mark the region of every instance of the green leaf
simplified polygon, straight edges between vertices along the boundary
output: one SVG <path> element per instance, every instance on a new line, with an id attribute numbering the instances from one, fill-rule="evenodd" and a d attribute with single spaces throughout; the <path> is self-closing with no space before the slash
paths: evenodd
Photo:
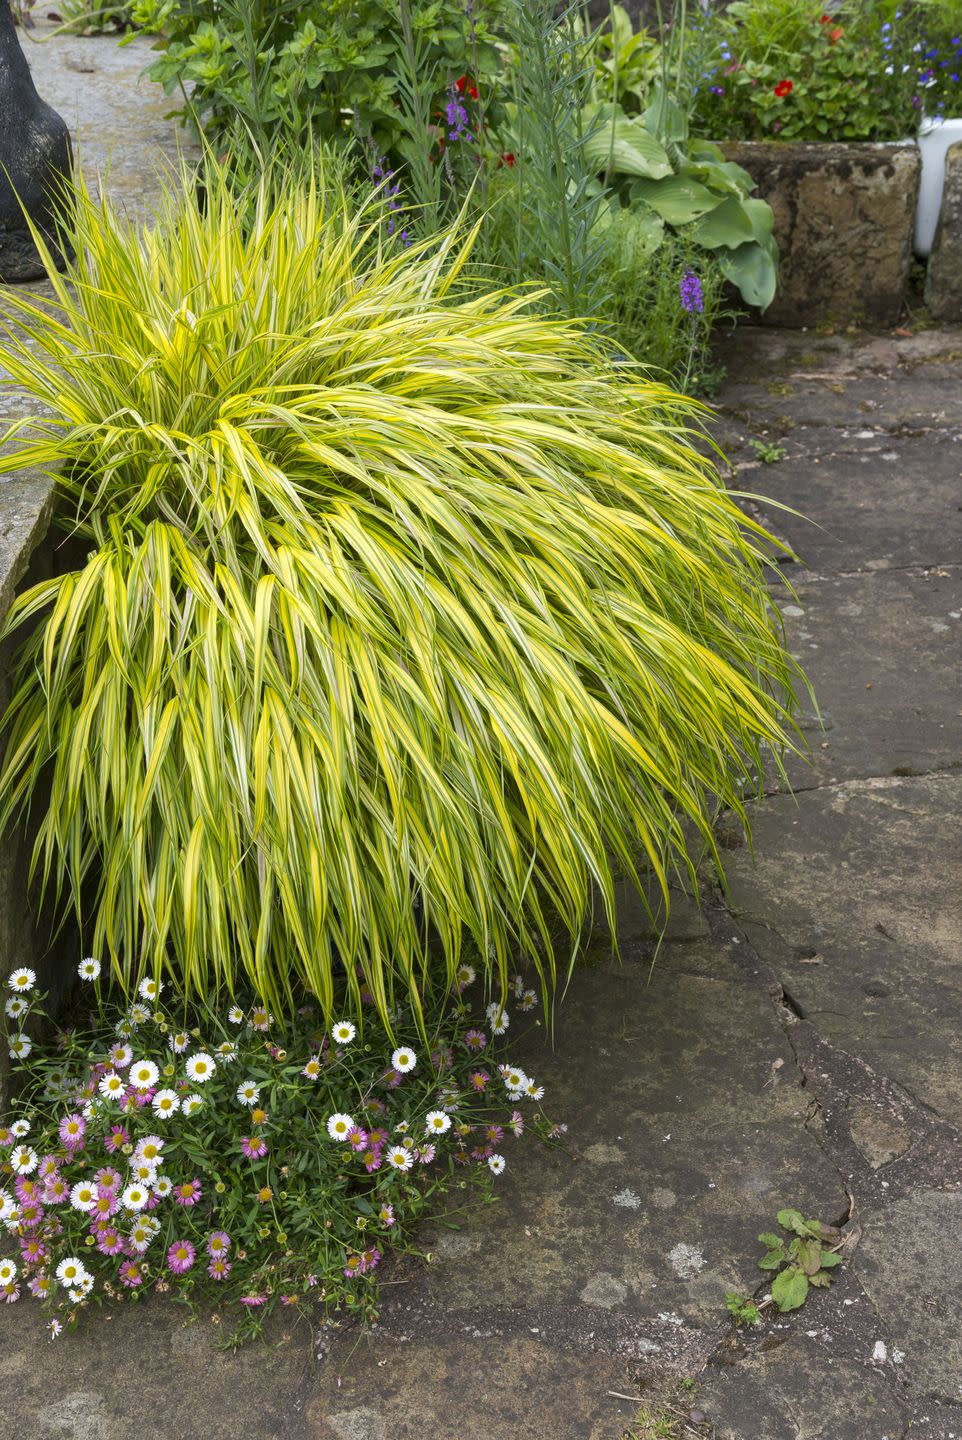
<path id="1" fill-rule="evenodd" d="M 784 1208 L 776 1214 L 777 1223 L 785 1229 L 792 1231 L 801 1236 L 807 1236 L 808 1232 L 804 1218 L 799 1210 L 792 1208 Z"/>
<path id="2" fill-rule="evenodd" d="M 656 85 L 653 101 L 642 114 L 641 121 L 645 128 L 660 140 L 683 143 L 687 140 L 688 132 L 687 118 L 683 109 L 671 96 L 664 95 L 660 87 Z"/>
<path id="3" fill-rule="evenodd" d="M 770 1249 L 781 1248 L 784 1244 L 783 1237 L 770 1232 L 766 1232 L 761 1234 L 757 1237 L 760 1242 Z"/>
<path id="4" fill-rule="evenodd" d="M 734 249 L 747 241 L 753 241 L 755 237 L 751 218 L 746 214 L 743 201 L 734 196 L 730 196 L 693 226 L 692 237 L 697 244 L 707 249 L 716 249 L 723 247 Z"/>
<path id="5" fill-rule="evenodd" d="M 756 242 L 750 241 L 739 246 L 734 250 L 719 250 L 717 257 L 719 266 L 725 276 L 737 286 L 745 302 L 764 310 L 770 305 L 776 291 L 777 269 L 775 261 L 769 252 Z"/>
<path id="6" fill-rule="evenodd" d="M 821 1249 L 817 1240 L 800 1241 L 798 1252 L 798 1263 L 808 1277 L 816 1274 L 821 1267 Z"/>
<path id="7" fill-rule="evenodd" d="M 797 1267 L 791 1266 L 780 1273 L 772 1283 L 772 1297 L 782 1314 L 801 1307 L 806 1300 L 809 1288 L 809 1278 Z"/>
<path id="8" fill-rule="evenodd" d="M 601 107 L 593 114 L 597 121 L 584 142 L 584 155 L 592 167 L 598 171 L 611 170 L 615 173 L 657 180 L 672 175 L 672 165 L 662 145 L 637 119 L 626 116 L 620 107 L 611 106 L 609 116 L 601 115 Z M 589 109 L 585 117 L 588 127 L 592 126 L 593 115 Z"/>
<path id="9" fill-rule="evenodd" d="M 758 1262 L 758 1267 L 767 1270 L 775 1270 L 783 1263 L 786 1257 L 786 1252 L 780 1245 L 779 1247 L 770 1249 Z"/>
<path id="10" fill-rule="evenodd" d="M 662 180 L 635 180 L 630 187 L 631 198 L 641 199 L 659 214 L 669 224 L 676 227 L 691 223 L 714 209 L 722 203 L 725 197 L 710 190 L 699 182 L 680 175 L 674 175 Z"/>
<path id="11" fill-rule="evenodd" d="M 842 1258 L 838 1253 L 822 1250 L 820 1256 L 821 1266 L 826 1269 L 835 1268 L 843 1263 Z"/>

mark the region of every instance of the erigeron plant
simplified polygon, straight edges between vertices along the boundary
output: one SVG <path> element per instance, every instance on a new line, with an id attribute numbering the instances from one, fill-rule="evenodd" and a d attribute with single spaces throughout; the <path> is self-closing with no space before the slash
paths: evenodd
<path id="1" fill-rule="evenodd" d="M 0 1220 L 9 1242 L 0 1258 L 0 1298 L 11 1304 L 28 1293 L 46 1306 L 52 1338 L 87 1310 L 158 1289 L 195 1306 L 207 1300 L 221 1303 L 236 1340 L 258 1333 L 264 1318 L 277 1304 L 376 1317 L 378 1267 L 388 1250 L 409 1251 L 417 1221 L 464 1203 L 468 1191 L 484 1190 L 505 1169 L 504 1142 L 530 1126 L 545 1138 L 558 1138 L 567 1127 L 549 1124 L 540 1106 L 544 1088 L 500 1055 L 493 1032 L 507 1030 L 508 1010 L 494 1001 L 486 1023 L 474 1021 L 464 995 L 476 977 L 463 965 L 450 1006 L 426 1017 L 432 1045 L 425 1050 L 409 1012 L 398 1010 L 390 1038 L 368 1003 L 362 1024 L 343 1018 L 325 1031 L 308 1005 L 283 1028 L 264 1007 L 232 1005 L 226 1014 L 190 1015 L 179 995 L 165 1002 L 163 982 L 145 979 L 134 1002 L 118 1010 L 100 994 L 91 1028 L 60 1030 L 55 1051 L 30 1039 L 44 1013 L 32 970 L 21 968 L 8 977 L 8 1045 L 25 1078 L 15 1120 L 0 1129 Z M 537 1005 L 536 992 L 515 976 L 511 1004 L 521 1013 Z M 89 957 L 78 966 L 83 981 L 99 990 L 100 963 Z"/>

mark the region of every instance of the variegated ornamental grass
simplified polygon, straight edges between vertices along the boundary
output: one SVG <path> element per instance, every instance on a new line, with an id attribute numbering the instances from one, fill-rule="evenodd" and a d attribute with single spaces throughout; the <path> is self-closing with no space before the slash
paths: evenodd
<path id="1" fill-rule="evenodd" d="M 720 804 L 741 812 L 764 748 L 784 742 L 794 673 L 765 590 L 761 532 L 745 518 L 690 440 L 697 408 L 625 365 L 577 326 L 544 318 L 525 293 L 485 292 L 468 274 L 472 235 L 453 232 L 407 249 L 383 237 L 383 211 L 350 205 L 315 179 L 237 195 L 211 167 L 201 208 L 189 182 L 174 184 L 149 228 L 138 229 L 80 187 L 75 218 L 77 260 L 51 306 L 10 290 L 0 362 L 50 413 L 17 426 L 0 468 L 61 466 L 62 517 L 89 542 L 86 564 L 22 594 L 5 629 L 35 621 L 20 649 L 0 784 L 3 823 L 44 793 L 34 864 L 126 986 L 170 966 L 188 990 L 208 994 L 243 975 L 267 1003 L 284 1009 L 302 981 L 330 1013 L 333 973 L 344 963 L 355 1003 L 365 982 L 385 1014 L 398 987 L 416 1000 L 433 976 L 448 984 L 468 949 L 490 959 L 495 989 L 520 954 L 551 988 L 557 932 L 578 940 L 594 889 L 613 908 L 612 866 L 650 868 L 664 887 L 674 866 L 688 871 L 691 826 L 711 845 L 710 818 Z"/>

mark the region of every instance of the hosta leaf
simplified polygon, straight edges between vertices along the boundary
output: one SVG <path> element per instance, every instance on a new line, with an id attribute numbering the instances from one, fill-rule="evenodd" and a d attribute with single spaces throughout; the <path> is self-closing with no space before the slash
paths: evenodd
<path id="1" fill-rule="evenodd" d="M 674 175 L 662 180 L 651 180 L 637 179 L 631 183 L 630 192 L 632 197 L 643 201 L 659 214 L 666 222 L 675 227 L 688 224 L 706 214 L 723 203 L 725 196 L 708 189 L 704 184 L 681 175 Z"/>
<path id="2" fill-rule="evenodd" d="M 718 251 L 716 257 L 723 274 L 738 287 L 745 302 L 764 310 L 770 305 L 776 293 L 777 277 L 777 267 L 775 261 L 765 248 L 755 241 L 747 241 L 733 250 L 723 249 Z"/>
<path id="3" fill-rule="evenodd" d="M 672 165 L 664 148 L 639 120 L 625 115 L 618 107 L 610 107 L 609 114 L 599 110 L 593 124 L 590 111 L 588 115 L 589 133 L 584 143 L 584 150 L 587 161 L 598 171 L 610 170 L 617 174 L 658 179 L 672 174 Z"/>
<path id="4" fill-rule="evenodd" d="M 693 241 L 707 249 L 727 248 L 734 249 L 746 241 L 751 241 L 755 238 L 753 224 L 745 209 L 745 203 L 734 196 L 729 196 L 718 206 L 695 223 L 691 232 Z"/>

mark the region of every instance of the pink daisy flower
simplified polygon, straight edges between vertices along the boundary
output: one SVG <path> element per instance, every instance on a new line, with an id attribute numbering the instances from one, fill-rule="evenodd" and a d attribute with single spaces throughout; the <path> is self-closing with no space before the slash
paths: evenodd
<path id="1" fill-rule="evenodd" d="M 419 1163 L 424 1164 L 429 1164 L 435 1159 L 436 1153 L 436 1147 L 430 1143 L 424 1146 L 419 1147 L 416 1153 Z"/>
<path id="2" fill-rule="evenodd" d="M 471 1073 L 470 1082 L 472 1088 L 477 1092 L 483 1092 L 486 1088 L 490 1081 L 490 1075 L 484 1071 L 479 1071 Z"/>
<path id="3" fill-rule="evenodd" d="M 231 1263 L 223 1258 L 214 1256 L 211 1260 L 207 1270 L 208 1275 L 213 1279 L 217 1281 L 225 1280 L 229 1276 L 231 1269 Z"/>
<path id="4" fill-rule="evenodd" d="M 254 1295 L 241 1297 L 239 1303 L 249 1307 L 258 1307 L 266 1303 L 268 1296 L 263 1294 L 261 1295 Z"/>
<path id="5" fill-rule="evenodd" d="M 9 1304 L 17 1302 L 20 1297 L 20 1286 L 15 1283 L 0 1287 L 0 1295 L 5 1303 Z"/>
<path id="6" fill-rule="evenodd" d="M 122 1251 L 124 1247 L 123 1239 L 115 1227 L 107 1226 L 101 1231 L 96 1247 L 101 1253 L 113 1257 Z"/>
<path id="7" fill-rule="evenodd" d="M 74 1112 L 61 1119 L 58 1128 L 59 1139 L 71 1152 L 83 1148 L 86 1125 L 85 1119 L 80 1113 Z"/>
<path id="8" fill-rule="evenodd" d="M 382 1165 L 381 1151 L 381 1147 L 373 1147 L 362 1155 L 363 1162 L 368 1173 L 372 1173 L 378 1170 Z"/>
<path id="9" fill-rule="evenodd" d="M 109 1153 L 115 1153 L 121 1150 L 122 1147 L 130 1143 L 130 1137 L 128 1132 L 120 1125 L 116 1125 L 111 1128 L 110 1133 L 104 1138 L 104 1145 Z"/>
<path id="10" fill-rule="evenodd" d="M 50 1280 L 49 1276 L 41 1274 L 34 1277 L 29 1283 L 30 1292 L 36 1299 L 44 1299 L 50 1293 Z"/>
<path id="11" fill-rule="evenodd" d="M 59 1174 L 47 1180 L 43 1197 L 45 1204 L 57 1204 L 66 1200 L 69 1195 L 69 1187 Z"/>
<path id="12" fill-rule="evenodd" d="M 57 1156 L 53 1154 L 46 1154 L 41 1159 L 39 1165 L 37 1174 L 40 1181 L 44 1181 L 51 1178 L 59 1173 L 59 1161 Z"/>
<path id="13" fill-rule="evenodd" d="M 21 1206 L 19 1212 L 19 1225 L 26 1230 L 32 1230 L 39 1227 L 44 1217 L 44 1208 L 36 1201 L 32 1201 Z"/>
<path id="14" fill-rule="evenodd" d="M 244 1137 L 240 1141 L 242 1151 L 246 1158 L 253 1160 L 262 1158 L 267 1152 L 267 1144 L 261 1137 Z M 194 1203 L 190 1201 L 181 1203 Z"/>
<path id="15" fill-rule="evenodd" d="M 143 1272 L 141 1263 L 134 1259 L 128 1259 L 121 1264 L 119 1272 L 122 1285 L 127 1288 L 138 1288 L 143 1282 Z"/>
<path id="16" fill-rule="evenodd" d="M 190 1207 L 194 1206 L 202 1196 L 203 1192 L 200 1180 L 196 1178 L 174 1187 L 173 1196 L 176 1202 L 181 1206 Z"/>
<path id="17" fill-rule="evenodd" d="M 230 1236 L 225 1231 L 213 1231 L 206 1243 L 206 1247 L 210 1255 L 215 1258 L 228 1252 L 232 1243 Z"/>
<path id="18" fill-rule="evenodd" d="M 524 1119 L 520 1111 L 514 1110 L 509 1124 L 509 1128 L 516 1137 L 520 1137 L 524 1130 Z"/>
<path id="19" fill-rule="evenodd" d="M 113 1192 L 119 1190 L 121 1186 L 121 1175 L 117 1170 L 111 1167 L 102 1167 L 93 1175 L 93 1181 L 97 1186 L 99 1191 L 108 1191 Z"/>
<path id="20" fill-rule="evenodd" d="M 387 1130 L 382 1127 L 378 1127 L 371 1130 L 368 1135 L 368 1143 L 371 1147 L 376 1148 L 385 1144 L 389 1138 Z"/>
<path id="21" fill-rule="evenodd" d="M 359 1127 L 355 1127 L 348 1136 L 348 1139 L 351 1149 L 356 1152 L 363 1151 L 371 1143 L 368 1135 L 364 1130 Z"/>
<path id="22" fill-rule="evenodd" d="M 395 1224 L 395 1219 L 393 1205 L 389 1203 L 385 1203 L 381 1207 L 378 1213 L 378 1218 L 383 1225 L 389 1228 Z"/>
<path id="23" fill-rule="evenodd" d="M 18 1176 L 14 1187 L 18 1200 L 23 1204 L 36 1203 L 41 1197 L 41 1188 L 37 1181 L 28 1176 Z"/>
<path id="24" fill-rule="evenodd" d="M 20 1240 L 20 1252 L 25 1263 L 29 1265 L 38 1264 L 48 1256 L 48 1252 L 42 1242 L 34 1237 L 25 1237 Z"/>
<path id="25" fill-rule="evenodd" d="M 468 1049 L 478 1053 L 485 1048 L 487 1044 L 487 1037 L 484 1032 L 478 1029 L 469 1029 L 464 1036 L 464 1042 Z"/>
<path id="26" fill-rule="evenodd" d="M 119 1201 L 117 1196 L 113 1191 L 98 1188 L 98 1194 L 91 1213 L 94 1217 L 106 1219 L 114 1215 L 119 1207 Z"/>
<path id="27" fill-rule="evenodd" d="M 195 1259 L 195 1248 L 188 1240 L 178 1240 L 171 1245 L 167 1253 L 167 1260 L 168 1268 L 175 1274 L 183 1274 L 193 1266 Z"/>
<path id="28" fill-rule="evenodd" d="M 381 1253 L 377 1247 L 372 1246 L 363 1252 L 362 1257 L 364 1264 L 364 1269 L 368 1272 L 374 1269 L 380 1262 L 382 1257 Z"/>
<path id="29" fill-rule="evenodd" d="M 504 1137 L 504 1132 L 501 1126 L 492 1123 L 485 1128 L 485 1135 L 488 1142 L 492 1144 L 499 1144 Z"/>

